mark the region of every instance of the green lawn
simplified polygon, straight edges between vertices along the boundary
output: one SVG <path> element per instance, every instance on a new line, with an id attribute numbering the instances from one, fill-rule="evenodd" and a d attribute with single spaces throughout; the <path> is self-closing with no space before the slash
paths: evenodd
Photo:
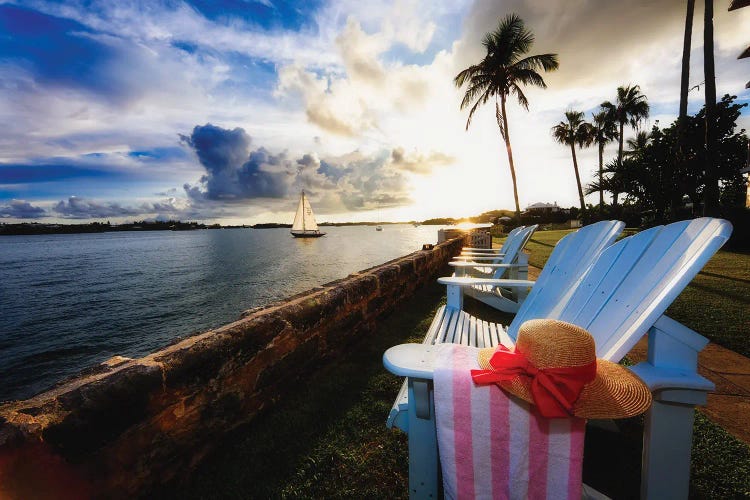
<path id="1" fill-rule="evenodd" d="M 379 325 L 375 332 L 362 340 L 347 354 L 321 368 L 249 425 L 232 432 L 183 484 L 168 484 L 146 494 L 150 497 L 183 498 L 406 498 L 408 478 L 407 440 L 403 433 L 386 429 L 385 420 L 402 380 L 387 373 L 382 366 L 382 352 L 397 343 L 421 341 L 437 307 L 444 301 L 444 287 L 433 284 L 423 289 Z M 673 316 L 713 339 L 737 339 L 738 345 L 749 332 L 747 322 L 741 315 L 741 307 L 747 306 L 749 255 L 722 252 L 713 259 L 702 275 L 692 283 L 669 311 Z M 691 481 L 691 498 L 750 498 L 750 448 L 699 414 L 696 419 Z M 589 426 L 586 439 L 584 477 L 587 483 L 614 498 L 628 498 L 638 496 L 642 427 L 641 418 L 618 421 L 619 432 L 612 432 Z M 555 243 L 566 231 L 544 231 L 535 234 L 529 246 L 532 263 L 542 265 Z M 480 316 L 507 324 L 511 317 L 486 309 L 469 298 L 465 306 Z"/>

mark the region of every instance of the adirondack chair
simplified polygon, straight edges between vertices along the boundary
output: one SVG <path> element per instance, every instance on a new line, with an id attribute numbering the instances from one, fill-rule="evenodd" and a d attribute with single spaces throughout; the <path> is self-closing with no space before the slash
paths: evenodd
<path id="1" fill-rule="evenodd" d="M 560 240 L 551 254 L 539 279 L 543 283 L 547 283 L 550 275 L 554 275 L 553 281 L 548 286 L 560 288 L 570 288 L 571 279 L 582 276 L 584 272 L 601 252 L 615 241 L 624 228 L 624 223 L 617 221 L 601 221 L 584 227 Z M 517 313 L 520 307 L 528 301 L 527 297 L 529 284 L 521 281 L 512 283 L 506 280 L 498 282 L 494 277 L 488 279 L 451 277 L 438 280 L 442 284 L 449 285 L 449 296 L 459 302 L 454 304 L 456 309 L 461 309 L 461 294 L 463 293 L 504 312 Z M 530 303 L 526 309 L 541 307 L 532 300 L 533 307 Z"/>
<path id="2" fill-rule="evenodd" d="M 518 226 L 509 232 L 503 244 L 500 248 L 484 248 L 466 247 L 462 248 L 461 256 L 468 256 L 473 255 L 486 256 L 503 255 L 506 251 L 507 245 L 515 236 L 519 232 L 526 226 Z"/>
<path id="3" fill-rule="evenodd" d="M 456 269 L 454 276 L 464 276 L 468 275 L 479 277 L 498 279 L 505 277 L 517 279 L 526 279 L 528 275 L 528 256 L 523 249 L 538 226 L 534 225 L 523 228 L 510 238 L 505 247 L 506 252 L 501 255 L 489 257 L 470 257 L 472 261 L 455 261 L 448 263 Z M 490 261 L 488 264 L 483 261 Z"/>
<path id="4" fill-rule="evenodd" d="M 624 223 L 619 221 L 601 221 L 564 236 L 554 248 L 536 282 L 527 280 L 507 279 L 483 279 L 464 277 L 439 278 L 439 282 L 447 285 L 448 305 L 440 307 L 422 343 L 430 345 L 443 342 L 461 343 L 482 347 L 490 347 L 500 344 L 513 345 L 502 326 L 477 319 L 463 311 L 463 292 L 472 288 L 477 283 L 489 283 L 493 286 L 533 288 L 527 300 L 522 304 L 511 325 L 522 324 L 525 320 L 546 316 L 552 307 L 563 302 L 565 295 L 573 292 L 576 281 L 582 279 L 585 272 L 603 250 L 614 242 L 624 228 Z M 396 427 L 408 432 L 408 388 L 405 380 L 386 422 L 389 428 Z"/>
<path id="5" fill-rule="evenodd" d="M 447 334 L 441 338 L 478 346 L 492 338 L 489 334 L 496 332 L 503 345 L 512 345 L 521 324 L 528 319 L 547 317 L 570 322 L 587 329 L 595 337 L 598 357 L 618 362 L 645 333 L 649 333 L 648 360 L 631 368 L 653 390 L 654 402 L 645 419 L 641 493 L 642 498 L 686 498 L 688 493 L 694 405 L 706 403 L 706 394 L 715 387 L 711 382 L 697 374 L 697 355 L 709 341 L 696 332 L 663 315 L 665 310 L 729 237 L 732 225 L 720 219 L 702 218 L 653 228 L 624 239 L 605 249 L 569 292 L 555 290 L 554 286 L 541 287 L 533 302 L 521 310 L 508 328 L 487 323 L 460 312 L 445 327 L 446 331 L 456 325 L 481 325 L 475 335 Z M 439 472 L 432 389 L 432 342 L 395 346 L 384 353 L 384 366 L 394 374 L 407 377 L 407 411 L 404 419 L 396 402 L 388 421 L 409 433 L 410 498 L 437 498 Z M 457 310 L 449 292 L 447 309 Z M 442 324 L 445 314 L 440 311 L 434 321 Z M 453 283 L 448 287 L 459 287 L 461 283 Z"/>
<path id="6" fill-rule="evenodd" d="M 510 231 L 501 248 L 497 249 L 483 249 L 467 247 L 463 248 L 461 254 L 453 260 L 460 261 L 491 262 L 498 263 L 507 253 L 515 251 L 519 241 L 521 242 L 521 249 L 523 249 L 538 225 L 532 226 L 520 226 Z"/>

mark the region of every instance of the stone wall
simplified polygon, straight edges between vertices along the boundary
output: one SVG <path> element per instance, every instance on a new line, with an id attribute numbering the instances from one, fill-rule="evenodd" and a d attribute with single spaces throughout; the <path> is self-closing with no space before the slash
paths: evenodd
<path id="1" fill-rule="evenodd" d="M 74 497 L 130 497 L 151 485 L 161 483 L 190 470 L 224 434 L 249 421 L 261 410 L 283 396 L 286 387 L 357 339 L 372 332 L 377 319 L 395 309 L 398 303 L 434 277 L 461 248 L 463 239 L 455 239 L 322 286 L 269 306 L 246 311 L 238 321 L 181 341 L 138 360 L 115 357 L 94 370 L 28 400 L 0 405 L 0 498 L 58 497 L 62 490 Z"/>

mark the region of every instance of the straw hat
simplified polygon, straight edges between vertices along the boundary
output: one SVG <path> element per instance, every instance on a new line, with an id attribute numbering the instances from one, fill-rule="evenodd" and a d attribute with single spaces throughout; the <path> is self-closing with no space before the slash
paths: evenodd
<path id="1" fill-rule="evenodd" d="M 594 339 L 586 330 L 575 325 L 557 320 L 542 319 L 527 321 L 520 327 L 517 342 L 513 351 L 503 353 L 502 349 L 490 348 L 479 350 L 478 361 L 483 370 L 472 371 L 475 382 L 483 375 L 493 380 L 485 379 L 484 383 L 494 382 L 509 393 L 538 406 L 543 416 L 550 417 L 574 416 L 581 418 L 623 418 L 637 415 L 647 410 L 651 404 L 652 399 L 650 390 L 637 376 L 622 366 L 596 357 Z M 516 365 L 510 370 L 502 366 L 509 363 Z M 503 357 L 512 359 L 507 361 Z"/>

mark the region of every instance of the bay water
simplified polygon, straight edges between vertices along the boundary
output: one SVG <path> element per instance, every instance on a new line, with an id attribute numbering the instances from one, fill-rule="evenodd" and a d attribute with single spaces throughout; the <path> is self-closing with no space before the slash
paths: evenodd
<path id="1" fill-rule="evenodd" d="M 74 374 L 117 355 L 139 358 L 174 341 L 237 320 L 242 311 L 278 300 L 421 249 L 423 243 L 436 243 L 439 226 L 384 225 L 381 232 L 370 226 L 325 227 L 323 238 L 294 239 L 287 229 L 227 229 L 184 231 L 121 232 L 0 237 L 0 401 L 27 398 Z"/>

